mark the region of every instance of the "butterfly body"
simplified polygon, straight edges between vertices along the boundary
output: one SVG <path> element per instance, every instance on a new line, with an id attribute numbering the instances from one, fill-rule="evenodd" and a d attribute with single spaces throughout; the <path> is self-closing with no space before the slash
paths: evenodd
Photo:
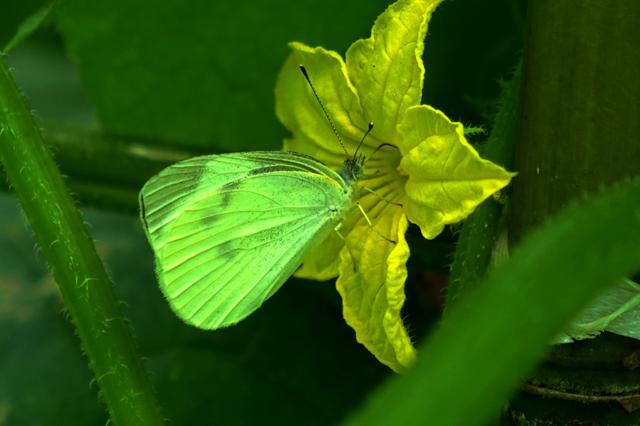
<path id="1" fill-rule="evenodd" d="M 226 154 L 197 157 L 172 165 L 148 181 L 140 193 L 141 214 L 146 233 L 156 258 L 156 269 L 161 289 L 175 312 L 185 321 L 201 328 L 214 329 L 234 324 L 247 316 L 278 290 L 300 265 L 308 252 L 337 228 L 353 205 L 357 182 L 363 166 L 363 157 L 354 157 L 347 160 L 339 173 L 308 156 L 289 152 L 274 151 Z"/>

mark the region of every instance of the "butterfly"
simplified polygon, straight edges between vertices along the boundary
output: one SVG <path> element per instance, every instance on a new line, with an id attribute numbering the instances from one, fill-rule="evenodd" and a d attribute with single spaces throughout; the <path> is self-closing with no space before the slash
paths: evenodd
<path id="1" fill-rule="evenodd" d="M 356 185 L 364 167 L 365 157 L 357 152 L 346 159 L 340 171 L 336 172 L 309 156 L 295 152 L 273 151 L 234 153 L 195 157 L 170 166 L 149 180 L 140 192 L 141 219 L 149 242 L 155 254 L 156 272 L 161 290 L 176 314 L 187 323 L 205 329 L 217 329 L 237 323 L 256 310 L 283 285 L 301 264 L 306 254 L 339 227 L 344 218 L 354 205 Z M 305 69 L 300 67 L 341 144 L 341 140 L 309 79 Z M 374 126 L 370 123 L 361 143 Z"/>
<path id="2" fill-rule="evenodd" d="M 353 205 L 356 183 L 363 167 L 364 156 L 348 158 L 338 173 L 309 156 L 293 152 L 274 151 L 237 153 L 195 157 L 168 167 L 147 182 L 140 193 L 141 216 L 148 239 L 155 254 L 157 275 L 161 289 L 176 314 L 187 323 L 206 329 L 216 329 L 234 324 L 248 316 L 277 291 L 299 266 L 307 253 L 337 228 Z"/>

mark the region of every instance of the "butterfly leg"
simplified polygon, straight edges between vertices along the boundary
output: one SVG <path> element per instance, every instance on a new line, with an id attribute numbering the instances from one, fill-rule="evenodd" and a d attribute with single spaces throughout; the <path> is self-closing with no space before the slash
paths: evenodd
<path id="1" fill-rule="evenodd" d="M 334 229 L 334 230 L 342 240 L 346 242 L 346 240 L 345 238 L 340 231 L 340 230 L 342 227 L 342 223 L 339 223 Z"/>
<path id="2" fill-rule="evenodd" d="M 359 202 L 356 203 L 356 204 L 363 215 L 369 226 L 373 231 L 374 232 L 382 238 L 389 242 L 393 244 L 397 244 L 397 241 L 390 239 L 383 235 L 378 231 L 376 229 L 368 216 Z"/>
<path id="3" fill-rule="evenodd" d="M 390 204 L 401 207 L 403 207 L 403 204 L 392 201 L 387 199 L 379 194 L 375 191 L 367 187 L 363 186 L 361 188 L 376 196 L 387 203 Z"/>

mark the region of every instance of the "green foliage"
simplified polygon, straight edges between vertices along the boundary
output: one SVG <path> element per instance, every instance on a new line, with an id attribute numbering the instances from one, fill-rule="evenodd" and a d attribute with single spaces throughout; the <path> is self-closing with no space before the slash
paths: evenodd
<path id="1" fill-rule="evenodd" d="M 638 339 L 640 335 L 640 311 L 638 307 L 640 303 L 640 285 L 628 279 L 624 279 L 620 283 L 603 294 L 583 311 L 571 323 L 557 341 L 564 343 L 569 343 L 575 340 L 591 338 L 605 331 Z"/>
<path id="2" fill-rule="evenodd" d="M 84 85 L 103 126 L 112 133 L 149 138 L 162 142 L 200 147 L 213 146 L 225 150 L 278 149 L 284 135 L 273 114 L 273 87 L 277 72 L 287 53 L 287 42 L 294 39 L 317 42 L 321 41 L 344 47 L 367 30 L 384 3 L 363 8 L 362 3 L 337 1 L 326 2 L 281 0 L 266 2 L 209 1 L 205 0 L 161 1 L 100 0 L 89 2 L 71 0 L 63 3 L 57 13 L 59 27 L 69 53 L 79 66 Z"/>
<path id="3" fill-rule="evenodd" d="M 89 3 L 76 0 L 67 0 L 60 5 L 57 22 L 69 53 L 78 65 L 87 92 L 105 129 L 112 133 L 155 139 L 168 143 L 201 147 L 212 146 L 227 150 L 272 149 L 279 147 L 284 133 L 273 116 L 273 81 L 288 51 L 286 45 L 289 40 L 300 40 L 312 45 L 328 46 L 343 52 L 353 40 L 367 35 L 374 19 L 388 2 L 300 1 L 251 2 L 190 0 L 186 1 L 100 0 Z M 444 2 L 439 18 L 432 28 L 433 39 L 427 49 L 427 98 L 457 118 L 463 113 L 469 121 L 477 122 L 482 114 L 467 101 L 468 97 L 480 103 L 493 97 L 497 90 L 496 80 L 513 61 L 510 55 L 520 47 L 521 1 L 498 1 L 495 8 L 481 8 L 478 0 Z M 467 31 L 449 31 L 450 27 L 467 28 Z"/>

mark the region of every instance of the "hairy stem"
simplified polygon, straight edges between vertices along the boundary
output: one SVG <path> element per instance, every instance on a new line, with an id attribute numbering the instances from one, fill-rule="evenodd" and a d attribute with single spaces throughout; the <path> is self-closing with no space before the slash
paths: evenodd
<path id="1" fill-rule="evenodd" d="M 158 425 L 164 422 L 156 401 L 153 389 L 134 342 L 132 331 L 123 315 L 109 278 L 59 171 L 44 144 L 40 132 L 26 106 L 5 63 L 0 58 L 0 155 L 5 171 L 37 238 L 39 244 L 62 294 L 67 308 L 75 325 L 113 422 L 117 425 Z"/>
<path id="2" fill-rule="evenodd" d="M 473 214 L 466 219 L 459 237 L 451 272 L 445 307 L 445 312 L 475 283 L 483 277 L 489 265 L 494 244 L 498 235 L 500 221 L 504 205 L 493 199 L 489 199 L 479 206 Z M 512 168 L 515 145 L 520 85 L 521 64 L 518 64 L 511 79 L 503 88 L 499 110 L 495 118 L 490 135 L 482 150 L 483 157 L 503 166 L 508 169 Z"/>

